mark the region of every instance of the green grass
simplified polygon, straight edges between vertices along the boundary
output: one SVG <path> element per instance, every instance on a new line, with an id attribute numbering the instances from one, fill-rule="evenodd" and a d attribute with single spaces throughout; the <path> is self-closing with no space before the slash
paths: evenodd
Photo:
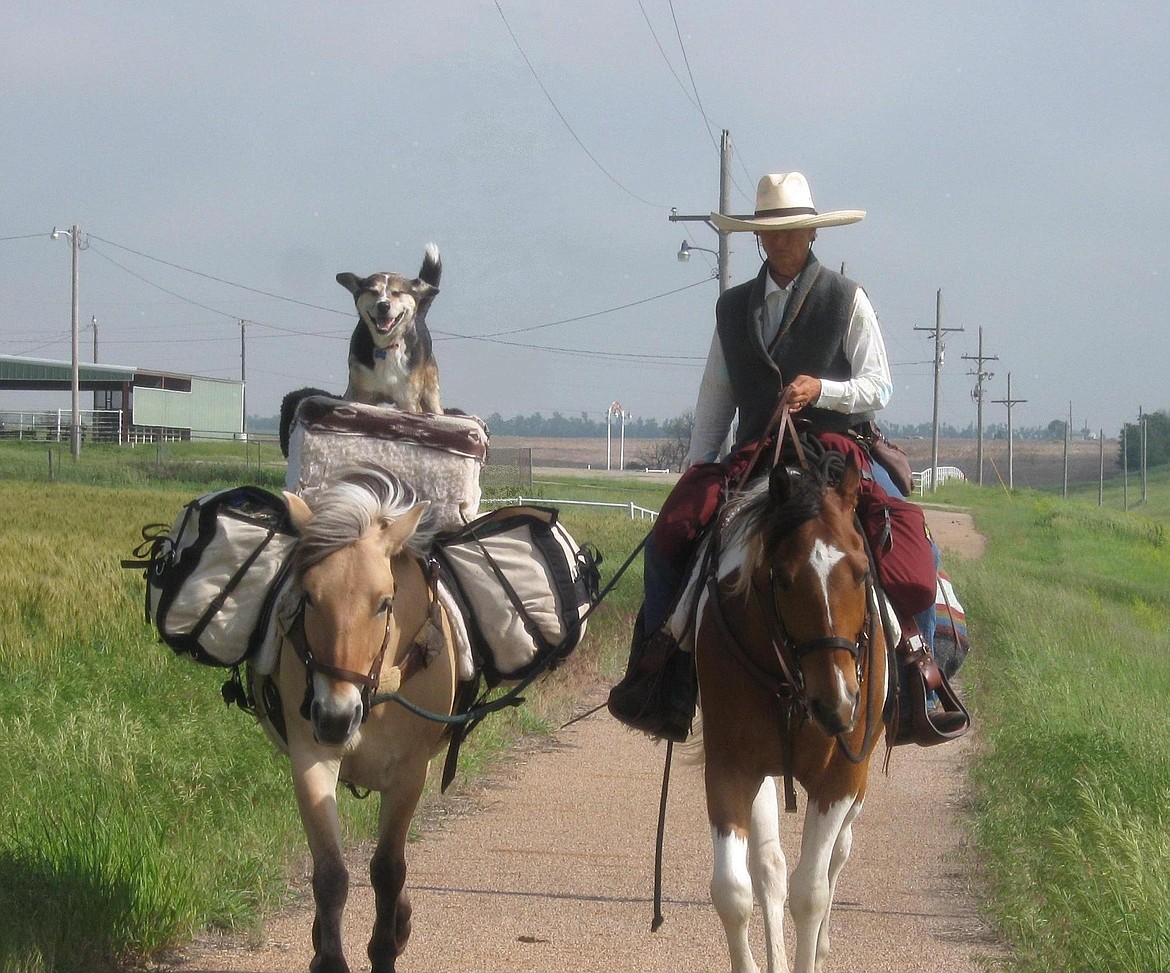
<path id="1" fill-rule="evenodd" d="M 49 483 L 43 446 L 0 445 L 0 726 L 0 926 L 0 972 L 92 970 L 139 962 L 206 927 L 251 927 L 288 895 L 287 877 L 306 852 L 286 765 L 246 714 L 224 706 L 218 692 L 226 673 L 174 657 L 144 622 L 142 572 L 122 570 L 146 522 L 170 522 L 187 499 L 222 486 L 252 481 L 229 454 L 237 447 L 166 446 L 184 475 L 151 487 L 150 460 L 139 470 L 134 457 L 87 448 L 76 466 L 65 452 L 61 477 Z M 563 666 L 533 686 L 523 707 L 494 715 L 478 727 L 460 752 L 460 781 L 484 774 L 524 735 L 549 732 L 620 669 L 640 591 L 640 561 L 592 619 L 584 644 Z M 562 518 L 578 541 L 594 543 L 604 552 L 603 581 L 611 577 L 649 527 L 612 512 L 567 507 Z M 359 839 L 374 833 L 377 800 L 359 801 L 341 792 L 347 835 Z M 26 479 L 19 476 L 20 462 L 31 466 Z M 547 495 L 560 498 L 556 483 Z"/>
<path id="2" fill-rule="evenodd" d="M 1021 970 L 1170 970 L 1170 753 L 1164 744 L 1170 725 L 1170 550 L 1162 519 L 1149 513 L 1164 509 L 1170 488 L 1162 475 L 1148 509 L 1125 513 L 1080 500 L 1065 502 L 1043 494 L 955 487 L 942 491 L 942 499 L 970 506 L 990 545 L 980 562 L 948 561 L 969 615 L 974 648 L 962 676 L 976 715 L 981 743 L 973 771 L 975 794 L 973 832 L 983 876 L 991 891 L 990 918 L 1016 952 L 1010 968 Z"/>
<path id="3" fill-rule="evenodd" d="M 183 503 L 208 489 L 248 482 L 279 486 L 281 463 L 248 461 L 240 444 L 166 446 L 162 473 L 153 446 L 130 452 L 87 448 L 77 465 L 66 454 L 50 483 L 45 445 L 0 445 L 0 794 L 0 971 L 81 970 L 137 961 L 208 926 L 250 927 L 287 894 L 287 876 L 305 852 L 286 767 L 245 714 L 224 708 L 218 692 L 224 673 L 174 658 L 142 621 L 142 577 L 120 568 L 146 522 L 170 522 Z M 1067 502 L 1048 494 L 946 485 L 936 499 L 970 507 L 990 544 L 981 561 L 947 560 L 969 616 L 974 648 L 961 677 L 979 729 L 973 773 L 972 838 L 990 920 L 1014 950 L 1009 968 L 1023 970 L 1170 970 L 1170 754 L 1163 742 L 1170 725 L 1170 542 L 1170 477 L 1151 474 L 1149 503 L 1123 514 L 1118 493 L 1097 508 L 1095 488 Z M 638 560 L 593 619 L 585 643 L 567 663 L 532 688 L 524 707 L 493 716 L 477 729 L 461 754 L 461 779 L 487 772 L 523 735 L 553 729 L 620 671 L 641 592 Z M 561 515 L 577 539 L 594 543 L 604 552 L 603 580 L 612 576 L 649 527 L 616 513 L 566 506 Z M 545 499 L 606 499 L 658 508 L 668 487 L 634 477 L 552 478 L 536 486 Z M 376 801 L 359 802 L 342 793 L 348 835 L 372 834 Z"/>

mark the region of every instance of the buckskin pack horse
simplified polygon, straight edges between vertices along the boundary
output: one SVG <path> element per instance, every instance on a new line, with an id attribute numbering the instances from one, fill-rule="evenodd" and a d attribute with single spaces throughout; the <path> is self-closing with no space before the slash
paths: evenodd
<path id="1" fill-rule="evenodd" d="M 829 950 L 829 919 L 836 880 L 850 853 L 853 825 L 865 795 L 869 759 L 882 727 L 889 669 L 869 557 L 854 519 L 860 473 L 850 460 L 841 472 L 839 454 L 830 486 L 825 468 L 791 469 L 779 463 L 770 474 L 729 501 L 712 542 L 714 553 L 698 608 L 695 651 L 703 719 L 706 795 L 715 853 L 710 895 L 725 929 L 733 970 L 757 970 L 747 938 L 754 893 L 763 908 L 768 970 L 788 970 L 782 929 L 788 870 L 780 842 L 775 777 L 783 778 L 788 805 L 795 808 L 794 778 L 808 794 L 799 863 L 791 875 L 789 902 L 796 933 L 795 969 L 804 973 L 821 969 Z"/>
<path id="2" fill-rule="evenodd" d="M 376 897 L 376 919 L 367 951 L 375 973 L 392 972 L 411 932 L 411 907 L 405 887 L 405 846 L 409 825 L 424 785 L 430 760 L 445 739 L 446 727 L 395 705 L 369 705 L 375 690 L 394 691 L 428 712 L 445 715 L 453 711 L 457 670 L 449 619 L 433 598 L 417 554 L 430 539 L 415 533 L 427 504 L 413 502 L 408 490 L 385 474 L 366 471 L 348 473 L 319 497 L 313 510 L 296 495 L 286 494 L 294 524 L 301 533 L 291 575 L 280 598 L 267 649 L 278 653 L 272 673 L 254 680 L 258 714 L 267 731 L 289 754 L 295 793 L 313 861 L 312 887 L 315 903 L 312 973 L 349 971 L 343 952 L 341 920 L 348 893 L 348 874 L 343 860 L 336 794 L 338 781 L 381 794 L 379 836 L 371 863 L 371 878 Z"/>

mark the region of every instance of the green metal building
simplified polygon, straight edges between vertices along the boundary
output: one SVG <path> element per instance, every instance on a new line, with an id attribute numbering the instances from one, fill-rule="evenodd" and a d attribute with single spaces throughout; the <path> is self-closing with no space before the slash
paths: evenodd
<path id="1" fill-rule="evenodd" d="M 115 429 L 118 442 L 151 440 L 155 438 L 176 439 L 238 437 L 244 432 L 244 382 L 217 379 L 117 365 L 79 363 L 78 391 L 92 394 L 93 409 L 86 408 L 81 425 L 86 428 L 86 416 L 94 428 Z M 24 391 L 72 391 L 72 363 L 0 354 L 0 393 Z M 0 422 L 11 435 L 14 415 L 21 431 L 26 417 L 38 415 L 19 409 L 18 396 L 0 396 Z"/>

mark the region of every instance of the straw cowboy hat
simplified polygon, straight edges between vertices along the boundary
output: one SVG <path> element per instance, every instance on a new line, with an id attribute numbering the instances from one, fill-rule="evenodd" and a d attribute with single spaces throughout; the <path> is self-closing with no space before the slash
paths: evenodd
<path id="1" fill-rule="evenodd" d="M 712 211 L 711 220 L 719 230 L 728 232 L 743 231 L 753 232 L 816 228 L 850 224 L 862 220 L 867 212 L 863 210 L 842 210 L 819 214 L 813 205 L 811 193 L 806 178 L 798 172 L 765 175 L 758 183 L 755 214 L 735 216 Z"/>

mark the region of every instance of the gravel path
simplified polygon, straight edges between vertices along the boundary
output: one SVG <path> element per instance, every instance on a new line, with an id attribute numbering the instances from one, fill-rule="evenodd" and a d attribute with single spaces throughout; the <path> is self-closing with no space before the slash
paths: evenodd
<path id="1" fill-rule="evenodd" d="M 453 804 L 452 814 L 433 818 L 423 838 L 408 848 L 408 881 L 414 905 L 414 934 L 398 968 L 407 971 L 662 971 L 727 969 L 728 961 L 721 928 L 707 897 L 711 852 L 699 769 L 676 747 L 667 823 L 662 929 L 651 934 L 654 842 L 664 747 L 624 729 L 601 711 L 558 733 L 554 739 L 510 763 L 503 776 Z M 980 918 L 961 826 L 966 759 L 973 744 L 969 738 L 934 748 L 900 747 L 893 752 L 888 775 L 881 773 L 882 747 L 874 761 L 865 809 L 855 828 L 854 852 L 838 883 L 828 970 L 910 971 L 923 970 L 973 971 L 1002 963 L 1004 955 Z M 173 957 L 168 969 L 183 973 L 304 971 L 310 959 L 311 902 L 306 901 L 269 922 L 259 944 L 203 938 Z M 354 971 L 368 969 L 364 947 L 372 921 L 372 894 L 367 877 L 368 849 L 356 849 L 351 856 L 351 893 L 346 915 L 347 951 Z M 931 530 L 950 556 L 978 556 L 982 544 L 964 513 L 930 511 Z M 802 814 L 782 816 L 781 829 L 790 868 L 796 860 Z M 762 922 L 755 923 L 757 961 L 763 963 Z"/>

